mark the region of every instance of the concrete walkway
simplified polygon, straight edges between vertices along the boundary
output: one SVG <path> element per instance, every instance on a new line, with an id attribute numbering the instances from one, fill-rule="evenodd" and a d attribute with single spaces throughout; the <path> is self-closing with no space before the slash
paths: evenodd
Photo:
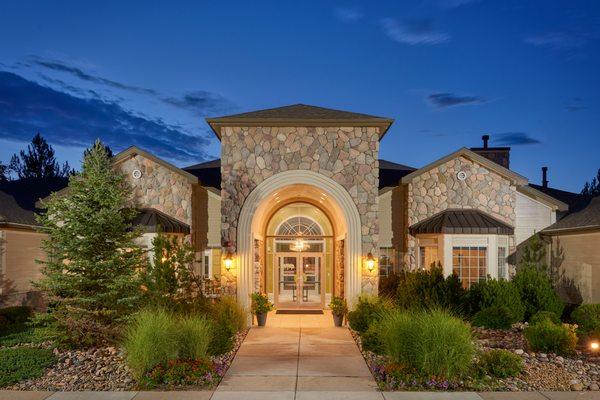
<path id="1" fill-rule="evenodd" d="M 344 327 L 335 328 L 329 312 L 324 315 L 285 315 L 270 313 L 266 327 L 252 327 L 223 380 L 213 395 L 213 400 L 240 399 L 305 399 L 320 398 L 319 393 L 324 391 L 335 392 L 339 398 L 382 399 L 374 380 L 348 329 Z"/>

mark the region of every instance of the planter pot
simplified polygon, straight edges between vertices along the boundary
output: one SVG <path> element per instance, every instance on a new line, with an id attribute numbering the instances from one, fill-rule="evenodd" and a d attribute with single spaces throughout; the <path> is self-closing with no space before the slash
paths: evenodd
<path id="1" fill-rule="evenodd" d="M 334 325 L 337 327 L 341 327 L 343 322 L 344 316 L 342 315 L 331 314 L 333 315 Z"/>
<path id="2" fill-rule="evenodd" d="M 258 326 L 265 326 L 267 318 L 267 313 L 257 313 L 256 316 Z"/>

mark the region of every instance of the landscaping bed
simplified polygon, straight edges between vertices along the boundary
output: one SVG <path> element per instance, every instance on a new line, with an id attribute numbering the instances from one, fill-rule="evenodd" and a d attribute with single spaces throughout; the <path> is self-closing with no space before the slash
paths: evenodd
<path id="1" fill-rule="evenodd" d="M 600 390 L 600 357 L 589 354 L 580 348 L 573 355 L 565 356 L 528 351 L 522 332 L 525 324 L 516 324 L 511 330 L 497 330 L 473 327 L 476 348 L 480 351 L 485 352 L 497 348 L 509 350 L 523 359 L 523 370 L 515 377 L 506 378 L 476 377 L 454 381 L 434 378 L 424 382 L 413 378 L 407 373 L 405 381 L 400 381 L 387 370 L 393 368 L 386 356 L 376 354 L 363 348 L 360 335 L 355 331 L 351 330 L 353 336 L 381 390 L 450 390 L 463 391 L 467 390 L 488 391 L 550 391 L 589 390 L 596 391 Z"/>
<path id="2" fill-rule="evenodd" d="M 120 391 L 137 389 L 139 385 L 126 364 L 122 351 L 115 347 L 97 347 L 88 349 L 72 350 L 53 349 L 56 362 L 45 370 L 42 376 L 33 379 L 29 379 L 1 388 L 11 390 L 66 391 L 81 391 L 85 390 L 106 391 Z M 202 389 L 217 386 L 229 367 L 239 347 L 247 334 L 247 329 L 235 335 L 233 350 L 219 356 L 210 358 L 214 371 L 210 376 L 205 376 L 198 385 L 189 385 L 162 387 L 156 387 L 155 389 L 185 390 L 192 389 Z M 29 347 L 52 348 L 52 343 L 47 341 L 40 344 L 23 343 L 16 347 Z"/>

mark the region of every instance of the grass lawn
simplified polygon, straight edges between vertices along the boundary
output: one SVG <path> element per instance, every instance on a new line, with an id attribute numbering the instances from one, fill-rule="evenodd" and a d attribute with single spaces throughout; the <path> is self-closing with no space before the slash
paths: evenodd
<path id="1" fill-rule="evenodd" d="M 55 357 L 51 349 L 27 348 L 6 348 L 0 350 L 0 387 L 10 385 L 26 379 L 36 378 L 42 376 L 46 367 L 52 365 L 55 361 Z"/>

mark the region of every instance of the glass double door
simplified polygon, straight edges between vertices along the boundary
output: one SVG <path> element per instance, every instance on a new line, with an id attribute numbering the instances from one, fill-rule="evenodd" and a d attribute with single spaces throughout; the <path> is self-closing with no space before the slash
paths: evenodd
<path id="1" fill-rule="evenodd" d="M 322 308 L 324 300 L 323 273 L 322 254 L 300 253 L 278 253 L 276 257 L 277 266 L 276 283 L 276 306 L 279 308 Z"/>

